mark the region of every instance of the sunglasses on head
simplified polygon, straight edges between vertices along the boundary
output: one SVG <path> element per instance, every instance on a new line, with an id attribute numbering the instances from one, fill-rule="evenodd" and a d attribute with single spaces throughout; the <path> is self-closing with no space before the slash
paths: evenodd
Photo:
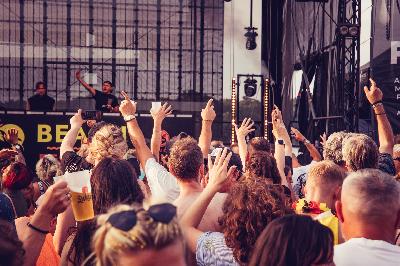
<path id="1" fill-rule="evenodd" d="M 137 213 L 141 211 L 145 211 L 144 209 L 140 209 L 137 211 L 131 210 L 118 212 L 113 214 L 108 218 L 107 222 L 111 224 L 114 227 L 125 232 L 130 230 L 136 225 L 137 221 Z M 167 224 L 172 221 L 172 220 L 176 215 L 176 206 L 169 203 L 165 203 L 161 204 L 153 205 L 146 211 L 149 215 L 154 221 L 162 223 Z"/>

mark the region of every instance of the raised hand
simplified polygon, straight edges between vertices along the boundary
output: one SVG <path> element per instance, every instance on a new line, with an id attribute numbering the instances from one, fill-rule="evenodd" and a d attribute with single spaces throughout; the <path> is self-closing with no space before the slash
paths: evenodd
<path id="1" fill-rule="evenodd" d="M 63 181 L 60 181 L 49 187 L 44 195 L 44 198 L 37 211 L 41 213 L 42 215 L 46 215 L 50 217 L 54 217 L 58 214 L 64 212 L 70 204 L 70 190 L 67 185 L 67 182 Z"/>
<path id="2" fill-rule="evenodd" d="M 253 122 L 250 118 L 245 118 L 242 123 L 239 129 L 236 124 L 234 124 L 236 133 L 239 139 L 240 138 L 245 138 L 247 135 L 255 130 L 256 129 L 252 128 L 254 124 L 254 120 Z"/>
<path id="3" fill-rule="evenodd" d="M 121 91 L 121 93 L 124 98 L 119 107 L 119 111 L 121 112 L 122 116 L 133 115 L 136 113 L 136 102 L 131 101 L 131 100 L 128 95 L 125 91 Z"/>
<path id="4" fill-rule="evenodd" d="M 383 94 L 379 87 L 377 86 L 375 81 L 374 80 L 370 78 L 371 86 L 368 90 L 368 86 L 364 86 L 364 91 L 368 100 L 371 103 L 369 104 L 374 104 L 379 102 L 382 101 L 383 97 Z"/>
<path id="5" fill-rule="evenodd" d="M 14 157 L 18 155 L 18 152 L 10 149 L 4 149 L 0 150 L 0 160 L 4 160 L 5 159 L 9 160 L 13 160 L 16 158 Z"/>
<path id="6" fill-rule="evenodd" d="M 216 115 L 216 113 L 214 109 L 213 103 L 213 99 L 210 99 L 207 103 L 206 107 L 201 111 L 201 116 L 203 121 L 211 121 L 211 122 L 215 119 Z"/>
<path id="7" fill-rule="evenodd" d="M 80 80 L 81 79 L 81 75 L 80 74 L 81 70 L 79 69 L 78 69 L 75 74 L 77 80 Z"/>
<path id="8" fill-rule="evenodd" d="M 18 142 L 18 130 L 15 128 L 11 128 L 7 133 L 5 137 L 6 137 L 6 141 L 13 145 L 17 144 Z"/>
<path id="9" fill-rule="evenodd" d="M 158 110 L 155 110 L 151 109 L 150 112 L 152 116 L 154 121 L 160 123 L 168 116 L 172 114 L 172 106 L 167 103 L 163 104 Z"/>
<path id="10" fill-rule="evenodd" d="M 230 170 L 229 168 L 229 174 L 227 167 L 230 159 L 232 155 L 232 153 L 228 152 L 227 148 L 224 148 L 221 155 L 221 151 L 218 152 L 214 162 L 212 164 L 211 155 L 208 155 L 208 160 L 209 176 L 208 180 L 207 187 L 213 188 L 219 191 L 223 186 L 228 177 L 234 169 L 232 166 Z"/>
<path id="11" fill-rule="evenodd" d="M 293 127 L 291 127 L 291 132 L 294 134 L 294 138 L 298 141 L 302 142 L 306 139 L 302 133 L 297 129 Z"/>
<path id="12" fill-rule="evenodd" d="M 322 146 L 325 147 L 327 139 L 326 133 L 324 132 L 320 137 Z"/>
<path id="13" fill-rule="evenodd" d="M 70 119 L 70 123 L 71 127 L 81 127 L 84 122 L 85 122 L 82 117 L 82 109 L 79 109 L 75 115 Z"/>

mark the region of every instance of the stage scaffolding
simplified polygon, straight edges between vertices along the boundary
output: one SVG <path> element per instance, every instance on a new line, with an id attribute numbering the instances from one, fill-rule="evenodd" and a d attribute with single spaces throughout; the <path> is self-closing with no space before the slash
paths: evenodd
<path id="1" fill-rule="evenodd" d="M 62 110 L 74 109 L 85 103 L 92 103 L 89 93 L 75 80 L 75 71 L 81 67 L 83 71 L 97 74 L 97 84 L 92 85 L 100 90 L 102 81 L 109 80 L 115 84 L 115 94 L 124 89 L 137 100 L 202 101 L 211 96 L 218 100 L 222 99 L 223 29 L 223 1 L 203 0 L 112 0 L 108 1 L 96 0 L 38 0 L 30 1 L 6 0 L 0 2 L 0 21 L 2 25 L 0 33 L 0 100 L 2 107 L 9 109 L 21 109 L 28 97 L 34 94 L 34 84 L 38 81 L 44 81 L 48 87 L 48 94 L 57 100 L 57 109 Z"/>

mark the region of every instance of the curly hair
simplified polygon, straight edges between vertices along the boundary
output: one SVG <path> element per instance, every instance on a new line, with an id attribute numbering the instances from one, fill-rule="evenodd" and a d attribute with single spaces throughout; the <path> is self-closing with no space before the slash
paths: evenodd
<path id="1" fill-rule="evenodd" d="M 223 208 L 223 214 L 219 219 L 227 246 L 233 250 L 233 254 L 237 262 L 245 264 L 248 263 L 258 236 L 272 220 L 294 212 L 286 205 L 283 187 L 279 185 L 270 185 L 266 179 L 243 179 L 236 183 L 232 189 L 225 202 Z"/>
<path id="2" fill-rule="evenodd" d="M 123 158 L 128 148 L 127 144 L 124 138 L 121 130 L 118 126 L 111 124 L 106 124 L 99 129 L 95 134 L 92 139 L 91 145 L 89 145 L 89 156 L 92 160 L 96 161 L 100 161 L 107 157 L 112 157 Z"/>
<path id="3" fill-rule="evenodd" d="M 342 151 L 343 155 L 343 159 L 348 167 L 353 171 L 368 168 L 377 168 L 378 164 L 378 159 L 379 151 L 377 146 L 375 142 L 371 138 L 366 135 L 362 134 L 356 134 L 344 140 L 343 145 Z"/>
<path id="4" fill-rule="evenodd" d="M 271 147 L 268 141 L 263 137 L 255 137 L 251 139 L 248 144 L 248 151 L 249 155 L 250 155 L 255 152 L 259 151 L 264 152 L 271 152 Z"/>
<path id="5" fill-rule="evenodd" d="M 251 154 L 246 163 L 246 176 L 253 178 L 261 178 L 272 179 L 273 184 L 281 184 L 281 177 L 278 170 L 276 161 L 274 157 L 270 153 L 257 151 Z"/>
<path id="6" fill-rule="evenodd" d="M 325 160 L 330 160 L 339 165 L 344 166 L 345 162 L 344 163 L 342 152 L 343 141 L 354 134 L 343 131 L 339 131 L 341 132 L 335 132 L 330 135 L 327 140 L 325 144 L 323 152 L 323 156 Z"/>
<path id="7" fill-rule="evenodd" d="M 171 170 L 175 177 L 182 181 L 189 181 L 198 178 L 199 170 L 201 166 L 204 162 L 202 152 L 196 141 L 192 137 L 188 137 L 178 140 L 173 144 L 170 154 L 168 162 Z"/>
<path id="8" fill-rule="evenodd" d="M 43 181 L 44 180 L 52 180 L 54 176 L 58 176 L 62 174 L 61 167 L 61 165 L 57 158 L 50 154 L 48 154 L 41 158 L 36 164 L 36 173 L 39 179 Z"/>
<path id="9" fill-rule="evenodd" d="M 153 220 L 148 213 L 148 212 L 138 205 L 120 205 L 111 209 L 108 213 L 98 217 L 98 223 L 99 227 L 93 238 L 93 249 L 96 255 L 97 261 L 96 265 L 101 266 L 105 266 L 118 265 L 118 258 L 125 253 L 134 252 L 140 252 L 148 248 L 157 249 L 161 249 L 178 241 L 182 241 L 182 251 L 184 250 L 183 235 L 176 216 L 170 222 L 166 224 Z M 137 219 L 136 225 L 127 232 L 115 228 L 108 223 L 108 219 L 112 214 L 125 211 L 131 211 L 135 211 Z"/>

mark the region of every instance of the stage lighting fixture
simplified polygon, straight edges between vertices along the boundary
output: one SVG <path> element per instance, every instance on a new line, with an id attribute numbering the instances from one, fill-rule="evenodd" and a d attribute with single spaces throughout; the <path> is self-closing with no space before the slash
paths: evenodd
<path id="1" fill-rule="evenodd" d="M 356 24 L 352 24 L 347 23 L 343 24 L 339 24 L 337 28 L 337 30 L 340 35 L 345 37 L 348 38 L 358 37 L 360 33 L 360 26 Z"/>
<path id="2" fill-rule="evenodd" d="M 247 32 L 243 35 L 247 38 L 246 43 L 246 49 L 248 50 L 252 50 L 256 49 L 257 45 L 256 40 L 257 35 L 258 37 L 258 33 L 256 32 L 257 28 L 253 27 L 246 27 Z"/>
<path id="3" fill-rule="evenodd" d="M 252 77 L 248 77 L 244 82 L 244 87 L 245 95 L 248 97 L 252 97 L 256 94 L 257 90 L 257 80 L 253 79 Z"/>

